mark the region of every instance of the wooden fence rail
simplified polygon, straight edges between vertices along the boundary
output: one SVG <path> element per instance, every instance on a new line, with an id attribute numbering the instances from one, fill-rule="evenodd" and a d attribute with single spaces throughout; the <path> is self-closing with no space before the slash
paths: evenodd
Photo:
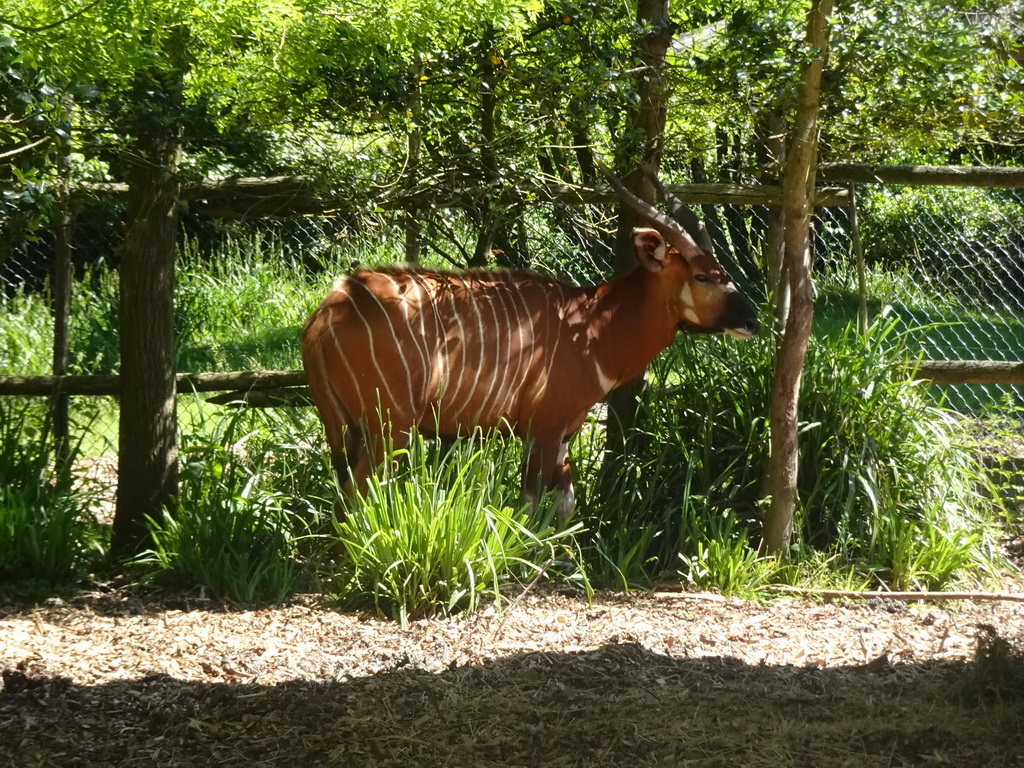
<path id="1" fill-rule="evenodd" d="M 306 379 L 303 371 L 234 371 L 236 372 L 180 373 L 176 375 L 177 390 L 179 394 L 191 392 L 258 391 L 305 385 Z M 117 396 L 120 392 L 120 377 L 116 375 L 71 375 L 67 376 L 0 376 L 0 395 L 49 396 L 56 394 L 98 396 Z"/>
<path id="2" fill-rule="evenodd" d="M 305 373 L 300 370 L 285 371 L 252 371 L 180 373 L 176 376 L 177 394 L 225 392 L 208 399 L 208 403 L 225 404 L 242 402 L 253 407 L 309 405 Z M 957 361 L 922 361 L 911 368 L 913 378 L 937 385 L 982 384 L 1024 385 L 1024 361 L 961 360 Z M 115 396 L 120 393 L 120 377 L 116 375 L 69 375 L 65 376 L 0 376 L 0 396 L 52 396 L 56 395 Z"/>

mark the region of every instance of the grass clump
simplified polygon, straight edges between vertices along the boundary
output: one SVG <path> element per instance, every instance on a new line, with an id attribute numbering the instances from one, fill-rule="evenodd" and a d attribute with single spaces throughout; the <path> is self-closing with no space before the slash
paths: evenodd
<path id="1" fill-rule="evenodd" d="M 405 624 L 411 619 L 475 609 L 484 597 L 492 597 L 500 607 L 504 584 L 534 577 L 555 562 L 580 526 L 555 531 L 552 504 L 543 504 L 534 516 L 519 500 L 519 485 L 498 468 L 514 466 L 512 441 L 474 434 L 447 447 L 429 442 L 419 433 L 413 433 L 409 447 L 390 451 L 381 469 L 370 478 L 366 493 L 349 502 L 346 516 L 336 524 L 336 538 L 346 553 L 338 574 L 338 597 L 348 605 L 372 608 Z"/>
<path id="2" fill-rule="evenodd" d="M 767 417 L 774 365 L 774 341 L 766 336 L 740 345 L 719 339 L 682 338 L 672 355 L 658 363 L 643 416 L 646 426 L 636 436 L 634 456 L 601 470 L 607 475 L 584 509 L 586 524 L 596 530 L 594 562 L 603 564 L 599 576 L 627 582 L 649 580 L 678 569 L 685 582 L 738 595 L 768 581 L 819 571 L 825 561 L 847 581 L 905 589 L 941 589 L 962 580 L 979 580 L 998 569 L 995 527 L 996 511 L 983 466 L 968 446 L 958 419 L 932 402 L 921 384 L 908 379 L 908 335 L 898 332 L 895 319 L 882 317 L 862 335 L 851 325 L 827 345 L 812 346 L 805 366 L 801 399 L 799 499 L 793 556 L 819 565 L 801 569 L 758 558 L 769 432 Z"/>
<path id="3" fill-rule="evenodd" d="M 71 469 L 78 448 L 73 445 L 59 456 L 47 431 L 44 404 L 11 399 L 0 399 L 0 580 L 23 585 L 37 584 L 49 589 L 71 583 L 94 561 L 102 556 L 106 547 L 105 536 L 89 512 L 90 495 L 74 486 Z"/>
<path id="4" fill-rule="evenodd" d="M 319 555 L 317 498 L 323 500 L 325 488 L 315 488 L 316 477 L 326 477 L 326 467 L 318 466 L 321 454 L 295 442 L 296 426 L 267 413 L 240 410 L 225 416 L 207 437 L 186 437 L 182 449 L 183 461 L 178 502 L 159 519 L 148 521 L 155 546 L 137 561 L 147 572 L 146 580 L 169 588 L 201 591 L 216 599 L 245 603 L 280 600 L 311 584 L 311 565 Z"/>
<path id="5" fill-rule="evenodd" d="M 933 403 L 922 382 L 909 380 L 910 335 L 898 332 L 896 319 L 881 317 L 862 336 L 849 326 L 834 344 L 813 349 L 809 354 L 801 406 L 805 423 L 800 456 L 801 488 L 800 539 L 813 549 L 835 551 L 874 575 L 876 580 L 894 589 L 941 589 L 961 579 L 983 577 L 997 562 L 994 526 L 996 511 L 989 496 L 987 475 L 956 416 Z"/>
<path id="6" fill-rule="evenodd" d="M 269 369 L 292 369 L 300 367 L 298 340 L 302 323 L 321 297 L 316 295 L 306 270 L 283 252 L 281 245 L 254 235 L 245 240 L 227 239 L 215 254 L 203 256 L 194 244 L 184 247 L 177 274 L 178 286 L 175 295 L 175 322 L 178 348 L 177 363 L 180 370 L 195 371 Z"/>

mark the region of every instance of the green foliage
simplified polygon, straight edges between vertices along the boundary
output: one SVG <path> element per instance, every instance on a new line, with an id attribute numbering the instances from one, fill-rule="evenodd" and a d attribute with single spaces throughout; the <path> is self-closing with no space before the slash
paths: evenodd
<path id="1" fill-rule="evenodd" d="M 209 437 L 185 436 L 182 449 L 183 462 L 177 506 L 149 524 L 156 546 L 138 559 L 147 580 L 174 589 L 201 590 L 213 598 L 243 603 L 280 600 L 311 584 L 310 562 L 316 562 L 322 547 L 317 536 L 319 513 L 330 487 L 316 484 L 330 475 L 321 453 L 295 441 L 295 434 L 306 434 L 312 427 L 306 414 L 283 421 L 273 415 L 241 409 L 219 419 Z"/>
<path id="2" fill-rule="evenodd" d="M 844 3 L 837 9 L 831 46 L 830 70 L 825 79 L 827 143 L 842 153 L 906 161 L 908 157 L 944 157 L 951 147 L 986 143 L 1008 131 L 1019 134 L 1020 95 L 1007 87 L 1012 59 L 1006 54 L 1020 45 L 1013 30 L 1020 5 L 999 0 L 968 0 L 959 4 L 939 0 L 926 0 L 910 3 Z"/>
<path id="3" fill-rule="evenodd" d="M 71 356 L 70 372 L 74 374 L 106 374 L 116 372 L 119 356 L 117 332 L 118 316 L 118 287 L 117 274 L 103 267 L 95 267 L 75 287 L 72 296 L 72 321 L 69 344 Z M 48 375 L 52 373 L 53 317 L 46 293 L 19 291 L 7 298 L 0 296 L 0 375 Z"/>
<path id="4" fill-rule="evenodd" d="M 48 306 L 43 296 L 35 293 L 18 292 L 8 299 L 0 295 L 0 370 L 0 375 L 46 375 L 52 371 L 52 356 L 46 353 L 52 346 L 52 323 Z"/>
<path id="5" fill-rule="evenodd" d="M 84 279 L 73 288 L 69 348 L 71 359 L 71 372 L 81 374 L 113 374 L 119 370 L 120 360 L 119 337 L 120 316 L 119 297 L 119 274 L 100 263 L 87 272 Z M 52 320 L 48 319 L 48 331 L 52 334 Z"/>
<path id="6" fill-rule="evenodd" d="M 298 340 L 302 324 L 318 300 L 304 269 L 285 255 L 280 247 L 255 234 L 246 241 L 228 241 L 214 253 L 200 257 L 194 245 L 187 248 L 180 262 L 175 300 L 176 327 L 179 369 L 191 371 L 260 369 L 294 369 L 300 367 Z"/>
<path id="7" fill-rule="evenodd" d="M 510 582 L 536 577 L 567 550 L 579 526 L 560 531 L 553 529 L 553 506 L 545 503 L 534 516 L 520 503 L 518 481 L 509 478 L 508 468 L 517 465 L 512 453 L 518 448 L 512 441 L 475 434 L 457 441 L 448 448 L 430 444 L 417 432 L 406 449 L 392 450 L 380 471 L 370 479 L 367 491 L 349 504 L 343 519 L 336 524 L 336 538 L 346 553 L 337 578 L 339 597 L 348 605 L 369 606 L 402 622 L 425 616 L 475 609 L 483 597 L 491 596 L 500 608 L 502 587 Z"/>
<path id="8" fill-rule="evenodd" d="M 684 577 L 704 588 L 716 587 L 725 591 L 740 590 L 744 572 L 752 583 L 763 579 L 766 565 L 753 554 L 748 557 L 750 538 L 756 539 L 761 472 L 767 447 L 764 415 L 770 383 L 771 340 L 759 337 L 741 346 L 723 339 L 683 337 L 673 352 L 656 361 L 641 423 L 645 425 L 636 437 L 636 454 L 621 465 L 617 462 L 604 465 L 594 483 L 598 493 L 587 498 L 582 511 L 585 526 L 594 530 L 599 559 L 613 567 L 600 575 L 620 578 L 627 584 L 679 568 L 681 558 Z"/>
<path id="9" fill-rule="evenodd" d="M 57 460 L 52 442 L 37 426 L 45 422 L 39 408 L 7 397 L 0 401 L 0 581 L 23 583 L 39 582 L 50 588 L 71 583 L 91 563 L 101 556 L 105 547 L 103 536 L 88 511 L 90 498 L 84 490 L 76 488 L 72 480 L 71 465 L 77 451 L 75 446 Z"/>
<path id="10" fill-rule="evenodd" d="M 975 287 L 962 278 L 962 269 L 978 275 L 978 288 L 983 289 L 985 278 L 1000 279 L 997 265 L 973 252 L 972 248 L 1013 253 L 1017 251 L 1016 234 L 1024 228 L 1024 213 L 1012 190 L 933 187 L 886 187 L 873 189 L 861 197 L 863 245 L 872 262 L 890 269 L 910 267 L 931 282 L 934 290 L 947 295 L 955 286 L 958 293 Z M 994 271 L 986 276 L 985 269 Z"/>
<path id="11" fill-rule="evenodd" d="M 861 579 L 879 580 L 897 588 L 938 588 L 961 579 L 984 577 L 996 567 L 995 514 L 985 473 L 953 416 L 935 406 L 920 384 L 906 377 L 907 347 L 892 318 L 881 318 L 862 336 L 851 327 L 827 344 L 811 344 L 802 385 L 799 499 L 795 554 L 798 561 L 824 552 L 840 571 L 852 566 Z M 769 443 L 766 417 L 774 352 L 770 337 L 738 345 L 724 340 L 684 338 L 647 396 L 649 428 L 639 436 L 637 457 L 604 470 L 615 475 L 615 482 L 598 484 L 604 491 L 586 501 L 584 522 L 595 531 L 596 560 L 616 567 L 627 582 L 677 567 L 681 556 L 683 577 L 697 585 L 735 592 L 773 578 L 774 564 L 757 559 L 762 481 Z M 607 577 L 617 572 L 607 567 L 597 574 Z"/>
<path id="12" fill-rule="evenodd" d="M 909 336 L 896 333 L 898 321 L 881 316 L 862 337 L 849 328 L 837 343 L 813 348 L 809 353 L 801 405 L 806 423 L 800 459 L 802 516 L 800 522 L 805 542 L 820 549 L 834 548 L 849 560 L 860 561 L 886 582 L 898 587 L 936 588 L 964 575 L 982 575 L 994 564 L 993 508 L 987 497 L 987 478 L 976 454 L 968 448 L 967 436 L 952 414 L 934 406 L 922 383 L 906 380 L 906 360 L 913 358 L 907 346 Z"/>

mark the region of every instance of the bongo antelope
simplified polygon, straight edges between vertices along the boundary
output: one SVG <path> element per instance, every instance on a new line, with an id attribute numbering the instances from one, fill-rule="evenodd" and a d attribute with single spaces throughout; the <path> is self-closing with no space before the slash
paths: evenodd
<path id="1" fill-rule="evenodd" d="M 592 407 L 611 390 L 640 373 L 680 330 L 748 338 L 758 330 L 757 315 L 713 257 L 700 249 L 679 225 L 627 191 L 612 177 L 619 195 L 651 225 L 632 233 L 637 265 L 632 271 L 597 286 L 578 287 L 530 273 L 474 270 L 458 273 L 409 267 L 363 270 L 342 278 L 306 322 L 302 334 L 302 357 L 312 396 L 324 424 L 335 470 L 345 490 L 365 490 L 367 478 L 382 460 L 383 436 L 401 448 L 413 427 L 428 435 L 453 436 L 478 428 L 511 431 L 528 445 L 523 474 L 524 495 L 534 503 L 545 489 L 559 492 L 558 517 L 563 523 L 575 509 L 567 444 Z"/>

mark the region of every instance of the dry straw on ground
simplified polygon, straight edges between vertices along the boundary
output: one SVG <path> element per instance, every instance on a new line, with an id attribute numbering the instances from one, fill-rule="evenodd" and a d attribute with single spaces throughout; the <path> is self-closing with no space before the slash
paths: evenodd
<path id="1" fill-rule="evenodd" d="M 689 596 L 601 595 L 590 604 L 574 595 L 531 595 L 500 616 L 489 609 L 475 615 L 417 622 L 404 631 L 393 623 L 321 609 L 308 599 L 269 609 L 235 612 L 205 603 L 148 604 L 113 594 L 0 614 L 0 668 L 5 669 L 0 701 L 0 766 L 100 765 L 555 766 L 757 766 L 1024 765 L 1024 701 L 970 686 L 977 636 L 1024 643 L 1024 607 L 1019 603 L 975 604 L 817 603 L 787 598 L 765 604 Z"/>

